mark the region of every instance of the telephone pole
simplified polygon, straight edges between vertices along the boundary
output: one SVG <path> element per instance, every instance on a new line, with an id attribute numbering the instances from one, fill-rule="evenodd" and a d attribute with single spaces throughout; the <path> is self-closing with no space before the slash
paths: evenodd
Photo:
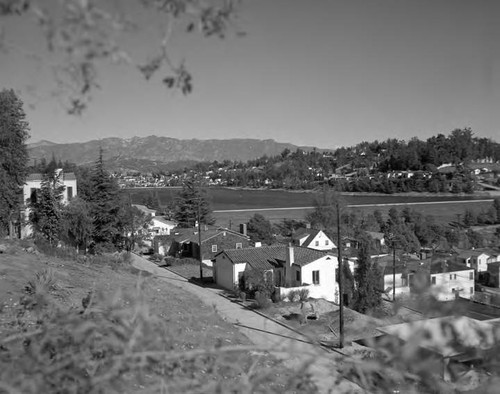
<path id="1" fill-rule="evenodd" d="M 340 335 L 339 340 L 339 348 L 343 348 L 344 338 L 344 332 L 343 309 L 343 270 L 342 243 L 340 227 L 340 213 L 339 204 L 337 201 L 336 205 L 337 211 L 337 221 L 338 243 L 338 262 L 339 276 L 338 280 L 339 284 L 339 331 Z"/>

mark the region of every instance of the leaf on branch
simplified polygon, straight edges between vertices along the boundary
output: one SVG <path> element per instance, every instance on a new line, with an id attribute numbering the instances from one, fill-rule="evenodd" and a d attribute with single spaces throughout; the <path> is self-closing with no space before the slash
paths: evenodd
<path id="1" fill-rule="evenodd" d="M 143 65 L 139 65 L 138 68 L 141 73 L 142 73 L 146 80 L 149 80 L 154 74 L 161 66 L 163 61 L 163 57 L 162 56 L 158 56 L 147 63 Z"/>

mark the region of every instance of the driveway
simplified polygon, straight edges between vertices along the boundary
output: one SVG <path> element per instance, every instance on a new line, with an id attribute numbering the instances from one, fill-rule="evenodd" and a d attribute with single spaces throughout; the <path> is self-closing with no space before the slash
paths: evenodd
<path id="1" fill-rule="evenodd" d="M 335 369 L 341 363 L 343 357 L 336 353 L 329 352 L 310 342 L 303 336 L 230 300 L 221 295 L 222 290 L 214 288 L 202 287 L 189 282 L 184 278 L 172 272 L 162 268 L 142 257 L 137 255 L 133 255 L 132 264 L 137 268 L 152 273 L 158 278 L 183 289 L 197 296 L 201 302 L 214 307 L 219 315 L 227 321 L 233 324 L 259 348 L 270 349 L 276 349 L 271 353 L 276 357 L 282 359 L 288 367 L 295 369 L 303 365 L 308 359 L 311 363 L 310 371 L 313 380 L 318 387 L 321 393 L 360 393 L 365 392 L 358 386 L 342 377 L 337 385 L 338 374 Z"/>

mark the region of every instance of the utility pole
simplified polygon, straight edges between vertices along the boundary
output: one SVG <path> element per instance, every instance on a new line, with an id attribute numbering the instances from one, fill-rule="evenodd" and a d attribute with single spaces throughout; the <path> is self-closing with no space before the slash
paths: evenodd
<path id="1" fill-rule="evenodd" d="M 202 252 L 202 246 L 201 227 L 201 223 L 200 204 L 200 200 L 198 199 L 197 209 L 198 223 L 198 231 L 199 251 L 199 261 L 200 277 L 200 281 L 203 281 L 203 273 Z"/>
<path id="2" fill-rule="evenodd" d="M 396 300 L 395 291 L 396 284 L 395 277 L 395 271 L 396 253 L 395 245 L 395 241 L 394 238 L 392 243 L 393 249 L 393 302 L 397 301 Z"/>
<path id="3" fill-rule="evenodd" d="M 336 205 L 337 211 L 337 221 L 338 243 L 338 258 L 339 276 L 338 280 L 339 284 L 339 330 L 340 334 L 339 341 L 339 348 L 343 348 L 344 338 L 344 332 L 343 309 L 343 270 L 342 243 L 340 227 L 340 219 L 339 204 L 337 201 Z"/>

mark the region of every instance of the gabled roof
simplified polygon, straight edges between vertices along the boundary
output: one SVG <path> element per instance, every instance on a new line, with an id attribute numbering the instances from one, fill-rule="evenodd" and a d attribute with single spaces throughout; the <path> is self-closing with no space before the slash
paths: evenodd
<path id="1" fill-rule="evenodd" d="M 458 256 L 460 258 L 464 258 L 477 257 L 484 254 L 490 256 L 490 254 L 482 250 L 478 250 L 475 249 L 471 250 L 465 250 L 459 253 Z"/>
<path id="2" fill-rule="evenodd" d="M 282 245 L 275 245 L 273 246 L 266 246 L 254 248 L 232 249 L 227 249 L 219 253 L 217 256 L 224 253 L 234 264 L 239 263 L 248 263 L 252 268 L 260 270 L 267 270 L 280 267 L 286 262 L 286 258 L 288 246 Z M 327 255 L 327 252 L 307 248 L 294 246 L 293 248 L 294 254 L 294 264 L 298 265 L 302 267 Z"/>
<path id="3" fill-rule="evenodd" d="M 183 243 L 187 243 L 192 242 L 198 244 L 199 240 L 198 228 L 183 228 L 175 230 L 174 238 L 176 242 Z M 243 239 L 249 239 L 249 237 L 241 233 L 224 228 L 220 227 L 216 228 L 201 229 L 201 242 L 203 243 L 216 236 L 225 232 L 230 235 L 240 237 Z"/>
<path id="4" fill-rule="evenodd" d="M 292 236 L 292 240 L 297 241 L 307 238 L 302 244 L 303 245 L 307 247 L 307 246 L 311 244 L 314 239 L 322 230 L 307 228 L 301 228 L 298 230 Z M 329 237 L 325 234 L 325 236 Z"/>

